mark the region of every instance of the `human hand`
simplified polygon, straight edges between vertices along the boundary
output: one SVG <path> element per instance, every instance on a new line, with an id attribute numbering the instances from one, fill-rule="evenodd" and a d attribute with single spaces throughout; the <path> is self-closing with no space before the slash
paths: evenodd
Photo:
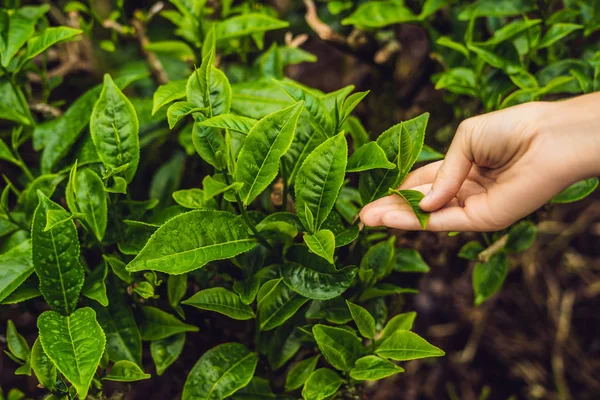
<path id="1" fill-rule="evenodd" d="M 597 175 L 600 169 L 600 117 L 598 111 L 600 104 L 600 92 L 561 102 L 535 102 L 520 105 L 465 120 L 460 125 L 444 160 L 427 165 L 410 173 L 399 189 L 419 190 L 426 195 L 420 204 L 423 211 L 432 212 L 426 230 L 437 231 L 495 231 L 503 229 L 539 208 L 568 186 L 579 180 Z M 368 226 L 384 226 L 407 230 L 421 230 L 413 211 L 399 196 L 391 195 L 375 201 L 365 206 L 360 214 L 361 221 Z"/>

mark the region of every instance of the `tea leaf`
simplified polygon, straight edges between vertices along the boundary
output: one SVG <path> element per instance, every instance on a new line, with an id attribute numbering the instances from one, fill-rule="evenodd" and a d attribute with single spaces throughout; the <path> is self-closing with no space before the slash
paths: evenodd
<path id="1" fill-rule="evenodd" d="M 46 301 L 51 307 L 64 315 L 68 315 L 75 310 L 84 281 L 84 270 L 79 261 L 80 247 L 77 231 L 74 223 L 70 221 L 63 223 L 48 231 L 44 231 L 47 222 L 46 217 L 48 210 L 55 210 L 60 211 L 65 215 L 69 215 L 61 206 L 53 202 L 38 190 L 39 203 L 34 215 L 32 227 L 32 257 L 34 268 L 40 280 L 40 290 Z"/>
<path id="2" fill-rule="evenodd" d="M 0 255 L 0 301 L 4 300 L 28 279 L 34 270 L 31 253 L 31 241 L 27 240 L 5 253 Z"/>
<path id="3" fill-rule="evenodd" d="M 249 133 L 238 157 L 238 166 L 236 172 L 236 181 L 245 184 L 240 190 L 240 196 L 244 206 L 249 205 L 258 195 L 264 191 L 277 175 L 279 160 L 288 149 L 292 141 L 299 116 L 304 104 L 299 102 L 292 106 L 268 115 L 255 124 Z"/>
<path id="4" fill-rule="evenodd" d="M 361 381 L 368 380 L 379 380 L 404 371 L 405 370 L 389 361 L 377 356 L 370 355 L 358 359 L 350 372 L 350 378 Z"/>
<path id="5" fill-rule="evenodd" d="M 7 347 L 11 354 L 19 360 L 24 361 L 28 360 L 30 353 L 30 348 L 27 342 L 23 336 L 18 333 L 14 324 L 12 320 L 8 320 L 7 324 L 6 337 Z"/>
<path id="6" fill-rule="evenodd" d="M 165 312 L 158 308 L 149 306 L 142 307 L 142 312 L 144 317 L 139 328 L 142 340 L 147 341 L 153 341 L 163 339 L 176 334 L 184 332 L 198 332 L 198 327 L 184 323 L 171 314 Z"/>
<path id="7" fill-rule="evenodd" d="M 298 363 L 291 368 L 286 377 L 285 386 L 285 390 L 289 392 L 297 389 L 303 386 L 308 378 L 312 373 L 315 369 L 321 355 L 319 355 L 306 359 Z"/>
<path id="8" fill-rule="evenodd" d="M 150 342 L 150 349 L 152 358 L 156 367 L 157 376 L 161 376 L 166 369 L 177 360 L 182 352 L 185 342 L 185 333 L 180 333 L 158 340 Z"/>
<path id="9" fill-rule="evenodd" d="M 400 24 L 410 22 L 417 20 L 417 16 L 401 2 L 394 0 L 385 0 L 381 1 L 373 1 L 367 2 L 359 6 L 355 12 L 348 17 L 341 21 L 343 25 L 356 25 L 363 28 L 380 28 L 394 24 Z"/>
<path id="10" fill-rule="evenodd" d="M 323 319 L 334 324 L 344 324 L 353 320 L 344 298 L 341 295 L 330 300 L 318 300 L 312 301 L 310 307 L 305 314 L 306 318 L 310 320 L 312 319 L 319 320 Z"/>
<path id="11" fill-rule="evenodd" d="M 99 98 L 94 107 L 90 120 L 90 132 L 99 156 L 106 168 L 110 171 L 128 164 L 124 174 L 128 183 L 132 180 L 136 172 L 140 157 L 139 130 L 139 123 L 135 109 L 132 104 L 115 84 L 110 75 L 106 74 L 104 78 L 104 85 Z"/>
<path id="12" fill-rule="evenodd" d="M 472 282 L 475 293 L 475 304 L 478 305 L 487 299 L 495 293 L 501 288 L 508 273 L 508 257 L 506 251 L 503 250 L 496 253 L 490 257 L 489 261 L 475 264 L 472 277 Z"/>
<path id="13" fill-rule="evenodd" d="M 394 271 L 403 272 L 426 273 L 431 269 L 423 259 L 420 253 L 416 249 L 406 248 L 395 248 L 395 259 L 393 267 Z"/>
<path id="14" fill-rule="evenodd" d="M 536 49 L 541 49 L 549 47 L 567 36 L 573 32 L 579 30 L 584 27 L 581 25 L 570 23 L 556 23 L 551 26 L 546 32 L 538 44 Z"/>
<path id="15" fill-rule="evenodd" d="M 187 189 L 183 190 L 179 190 L 172 193 L 172 196 L 176 203 L 184 207 L 193 209 L 206 208 L 204 198 L 204 192 L 200 189 Z"/>
<path id="16" fill-rule="evenodd" d="M 234 130 L 241 133 L 248 134 L 252 128 L 258 121 L 255 119 L 233 114 L 221 114 L 205 120 L 199 123 L 199 125 L 204 126 L 215 128 L 226 129 Z"/>
<path id="17" fill-rule="evenodd" d="M 388 169 L 392 169 L 396 167 L 396 165 L 388 161 L 385 153 L 376 142 L 369 142 L 358 148 L 349 159 L 346 172 L 360 172 L 379 168 Z"/>
<path id="18" fill-rule="evenodd" d="M 359 276 L 363 274 L 368 274 L 368 271 L 373 271 L 372 280 L 377 281 L 386 276 L 390 273 L 395 253 L 395 238 L 389 238 L 387 241 L 378 243 L 376 245 L 369 247 L 366 253 L 361 260 Z"/>
<path id="19" fill-rule="evenodd" d="M 186 42 L 180 41 L 164 40 L 166 41 L 157 41 L 149 43 L 144 47 L 147 51 L 158 53 L 166 54 L 170 55 L 175 58 L 185 62 L 195 62 L 195 58 L 194 51 Z"/>
<path id="20" fill-rule="evenodd" d="M 235 393 L 231 398 L 231 400 L 247 400 L 270 399 L 277 399 L 278 397 L 272 392 L 269 381 L 265 379 L 254 376 L 248 385 L 244 387 Z M 288 400 L 290 399 L 284 398 L 281 400 Z"/>
<path id="21" fill-rule="evenodd" d="M 247 320 L 255 317 L 254 313 L 251 307 L 242 303 L 240 297 L 236 294 L 224 288 L 217 287 L 203 290 L 196 293 L 191 297 L 186 300 L 182 301 L 182 304 L 190 305 L 200 309 L 218 312 L 236 320 Z"/>
<path id="22" fill-rule="evenodd" d="M 24 107 L 23 104 L 25 97 L 21 89 L 17 86 L 12 85 L 10 78 L 8 76 L 0 77 L 0 118 L 16 122 L 16 123 L 26 125 L 32 125 L 32 117 L 29 109 Z"/>
<path id="23" fill-rule="evenodd" d="M 410 205 L 414 212 L 422 228 L 425 229 L 430 216 L 430 214 L 421 210 L 419 203 L 424 198 L 424 194 L 418 191 L 414 190 L 398 190 L 390 189 L 390 194 L 395 194 L 401 197 Z"/>
<path id="24" fill-rule="evenodd" d="M 218 170 L 221 170 L 225 168 L 224 157 L 226 150 L 226 144 L 223 136 L 219 129 L 203 126 L 198 123 L 205 120 L 205 117 L 200 114 L 195 114 L 195 121 L 192 132 L 192 139 L 194 147 L 203 160 L 204 160 Z"/>
<path id="25" fill-rule="evenodd" d="M 82 33 L 82 30 L 72 28 L 64 26 L 59 27 L 48 27 L 39 35 L 33 37 L 27 41 L 27 50 L 24 57 L 20 62 L 22 66 L 25 62 L 33 58 L 47 50 L 50 47 L 60 42 L 64 41 Z"/>
<path id="26" fill-rule="evenodd" d="M 517 253 L 529 249 L 535 240 L 536 236 L 536 227 L 531 221 L 524 221 L 512 226 L 509 231 L 507 241 L 504 249 L 510 253 Z"/>
<path id="27" fill-rule="evenodd" d="M 245 386 L 251 381 L 258 361 L 258 356 L 239 343 L 224 343 L 205 352 L 191 370 L 186 380 L 181 400 L 220 399 L 226 398 Z"/>
<path id="28" fill-rule="evenodd" d="M 169 220 L 154 232 L 142 250 L 127 266 L 128 271 L 154 270 L 172 274 L 179 274 L 191 271 L 202 267 L 211 261 L 231 258 L 253 248 L 256 244 L 255 240 L 250 237 L 245 227 L 237 216 L 223 211 L 198 210 L 181 214 Z"/>
<path id="29" fill-rule="evenodd" d="M 416 312 L 409 312 L 405 313 L 402 313 L 395 316 L 389 320 L 382 331 L 380 337 L 379 335 L 378 341 L 381 342 L 386 339 L 393 335 L 396 331 L 403 330 L 411 330 L 416 316 Z"/>
<path id="30" fill-rule="evenodd" d="M 0 12 L 4 15 L 0 15 L 0 19 L 2 26 L 2 34 L 0 37 L 0 55 L 2 67 L 7 68 L 10 62 L 19 50 L 34 33 L 35 27 L 37 20 L 43 16 L 51 8 L 46 4 L 43 5 L 23 7 L 10 12 L 9 14 L 8 9 L 4 9 Z"/>
<path id="31" fill-rule="evenodd" d="M 36 377 L 40 383 L 42 385 L 50 391 L 54 391 L 56 389 L 57 373 L 57 368 L 43 350 L 39 337 L 38 337 L 34 343 L 31 352 L 30 363 Z"/>
<path id="32" fill-rule="evenodd" d="M 158 110 L 167 104 L 172 102 L 186 97 L 186 88 L 187 80 L 175 80 L 167 83 L 167 84 L 159 86 L 157 90 L 154 92 L 153 99 L 153 104 L 152 115 L 155 115 Z"/>
<path id="33" fill-rule="evenodd" d="M 460 250 L 458 254 L 458 257 L 473 261 L 477 259 L 478 254 L 482 252 L 485 248 L 479 241 L 474 240 L 465 244 Z"/>
<path id="34" fill-rule="evenodd" d="M 267 282 L 262 286 L 258 294 L 258 303 L 259 325 L 261 330 L 266 331 L 271 330 L 281 325 L 295 314 L 309 299 L 300 295 L 288 288 L 282 279 L 276 279 Z"/>
<path id="35" fill-rule="evenodd" d="M 345 329 L 323 325 L 315 325 L 312 330 L 319 348 L 329 363 L 335 368 L 342 371 L 350 371 L 357 359 L 361 357 L 364 351 L 361 341 L 353 332 Z"/>
<path id="36" fill-rule="evenodd" d="M 330 230 L 326 229 L 322 229 L 313 234 L 305 234 L 303 238 L 309 249 L 314 253 L 328 261 L 331 264 L 335 263 L 333 258 L 335 249 L 335 236 Z"/>
<path id="37" fill-rule="evenodd" d="M 402 294 L 417 294 L 418 290 L 410 288 L 400 287 L 392 284 L 382 283 L 381 284 L 368 288 L 363 292 L 359 298 L 360 301 L 367 301 L 373 299 L 387 296 L 391 295 Z"/>
<path id="38" fill-rule="evenodd" d="M 107 223 L 107 200 L 102 179 L 91 169 L 85 168 L 77 171 L 72 189 L 75 194 L 75 209 L 72 209 L 70 204 L 71 211 L 82 214 L 81 218 L 94 234 L 99 241 L 103 239 L 106 231 Z"/>
<path id="39" fill-rule="evenodd" d="M 180 302 L 187 292 L 188 278 L 188 274 L 183 274 L 179 275 L 169 275 L 167 282 L 167 288 L 168 300 L 171 307 L 183 318 L 184 316 L 183 311 L 179 305 Z"/>
<path id="40" fill-rule="evenodd" d="M 268 344 L 267 359 L 273 371 L 280 369 L 284 365 L 298 352 L 302 345 L 302 338 L 304 334 L 297 328 L 296 323 L 300 320 L 300 316 L 296 316 L 299 318 L 293 318 L 283 325 L 278 327 L 270 338 Z"/>
<path id="41" fill-rule="evenodd" d="M 314 94 L 294 83 L 286 81 L 275 81 L 288 95 L 291 99 L 297 102 L 303 101 L 305 105 L 305 109 L 310 117 L 316 124 L 316 125 L 326 137 L 331 137 L 336 133 L 332 120 L 322 100 Z"/>
<path id="42" fill-rule="evenodd" d="M 132 278 L 131 273 L 126 270 L 126 264 L 117 258 L 103 255 L 103 259 L 109 264 L 114 274 L 120 279 L 124 282 L 128 284 L 132 283 Z"/>
<path id="43" fill-rule="evenodd" d="M 220 41 L 273 30 L 281 29 L 289 26 L 288 22 L 280 20 L 264 14 L 256 13 L 246 13 L 241 15 L 229 18 L 216 24 L 215 34 L 216 38 Z"/>
<path id="44" fill-rule="evenodd" d="M 105 263 L 101 263 L 99 266 L 95 267 L 85 280 L 82 290 L 82 294 L 87 297 L 96 301 L 104 307 L 108 306 L 109 302 L 106 292 L 106 286 L 105 282 L 107 275 L 108 269 Z"/>
<path id="45" fill-rule="evenodd" d="M 325 400 L 336 394 L 339 388 L 344 381 L 337 373 L 330 369 L 326 368 L 320 368 L 312 373 L 307 380 L 302 391 L 303 400 Z"/>
<path id="46" fill-rule="evenodd" d="M 167 116 L 169 127 L 172 130 L 180 120 L 193 113 L 202 112 L 208 109 L 198 107 L 194 104 L 186 101 L 179 101 L 170 105 L 167 111 Z"/>
<path id="47" fill-rule="evenodd" d="M 551 203 L 558 204 L 570 203 L 573 202 L 578 201 L 586 197 L 595 191 L 598 186 L 599 180 L 596 176 L 595 177 L 580 181 L 572 185 L 560 193 L 551 200 Z"/>
<path id="48" fill-rule="evenodd" d="M 48 357 L 55 365 L 58 370 L 75 388 L 80 398 L 86 398 L 88 390 L 101 358 L 106 342 L 105 336 L 96 319 L 94 311 L 88 306 L 75 311 L 69 316 L 63 316 L 53 311 L 46 311 L 39 316 L 37 323 L 40 334 L 39 338 L 44 351 Z"/>
<path id="49" fill-rule="evenodd" d="M 346 301 L 351 314 L 353 319 L 356 324 L 358 329 L 362 336 L 369 339 L 373 339 L 375 336 L 375 320 L 368 311 L 364 308 L 356 304 Z"/>
<path id="50" fill-rule="evenodd" d="M 146 374 L 138 365 L 130 361 L 126 360 L 122 360 L 116 362 L 112 367 L 109 373 L 101 379 L 105 380 L 121 382 L 131 382 L 148 379 L 152 376 L 150 374 Z"/>
<path id="51" fill-rule="evenodd" d="M 405 361 L 424 358 L 445 356 L 445 354 L 442 350 L 430 344 L 425 340 L 413 332 L 406 330 L 398 330 L 385 340 L 380 345 L 375 352 L 379 356 L 397 361 Z"/>
<path id="52" fill-rule="evenodd" d="M 316 269 L 295 263 L 287 263 L 282 266 L 282 277 L 286 285 L 294 291 L 310 299 L 325 300 L 331 299 L 346 291 L 351 285 L 358 270 L 355 266 L 350 266 L 337 270 L 333 267 L 326 269 Z"/>

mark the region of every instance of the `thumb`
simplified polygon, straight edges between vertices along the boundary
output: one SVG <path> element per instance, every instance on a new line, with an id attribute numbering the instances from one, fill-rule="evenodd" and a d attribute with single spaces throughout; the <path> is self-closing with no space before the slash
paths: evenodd
<path id="1" fill-rule="evenodd" d="M 473 159 L 471 149 L 471 140 L 472 136 L 471 129 L 466 127 L 473 125 L 467 120 L 460 124 L 454 138 L 443 162 L 434 179 L 431 189 L 421 201 L 420 206 L 423 211 L 432 212 L 442 207 L 455 197 L 468 175 L 473 163 Z"/>

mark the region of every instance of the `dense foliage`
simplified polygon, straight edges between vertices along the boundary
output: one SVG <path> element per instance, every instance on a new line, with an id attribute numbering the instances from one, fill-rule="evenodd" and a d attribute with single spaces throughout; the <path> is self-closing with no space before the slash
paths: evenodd
<path id="1" fill-rule="evenodd" d="M 428 267 L 415 249 L 398 247 L 385 230 L 362 228 L 357 216 L 361 206 L 388 194 L 402 196 L 425 228 L 429 216 L 418 208 L 421 192 L 396 189 L 416 163 L 444 157 L 424 143 L 429 113 L 398 123 L 371 139 L 353 112 L 369 92 L 356 92 L 352 85 L 327 94 L 284 77 L 286 66 L 316 60 L 312 54 L 269 35 L 289 26 L 272 7 L 254 2 L 174 0 L 165 9 L 155 6 L 129 16 L 119 0 L 111 14 L 74 1 L 59 10 L 46 5 L 22 6 L 10 0 L 0 12 L 0 158 L 4 181 L 0 204 L 0 303 L 28 307 L 43 299 L 49 308 L 36 319 L 40 335 L 31 346 L 8 320 L 6 335 L 9 357 L 19 365 L 17 374 L 34 375 L 54 399 L 103 395 L 103 381 L 131 382 L 151 378 L 141 356 L 148 350 L 159 376 L 181 356 L 189 332 L 218 327 L 203 327 L 203 314 L 219 313 L 233 319 L 232 327 L 253 335 L 214 347 L 199 355 L 182 388 L 182 399 L 330 398 L 359 396 L 362 381 L 381 379 L 404 371 L 398 362 L 445 355 L 443 351 L 412 331 L 415 312 L 387 315 L 386 298 L 413 294 L 417 290 L 390 283 L 390 275 L 428 272 Z M 450 6 L 443 0 L 426 0 L 418 12 L 400 0 L 329 2 L 326 8 L 342 27 L 349 25 L 388 41 L 387 26 L 404 23 L 421 24 L 428 32 L 444 70 L 436 75 L 436 88 L 447 90 L 450 102 L 468 95 L 490 110 L 561 93 L 573 94 L 596 90 L 600 84 L 600 57 L 593 47 L 569 60 L 570 40 L 582 41 L 600 27 L 593 2 L 568 1 L 555 12 L 521 0 L 486 1 Z M 525 220 L 483 242 L 468 242 L 458 255 L 478 262 L 472 277 L 477 305 L 499 290 L 509 269 L 508 254 L 528 249 L 535 236 L 535 225 Z M 61 74 L 51 67 L 54 48 L 62 48 L 72 55 L 89 51 L 112 56 L 102 83 L 71 99 Z M 575 201 L 592 192 L 599 182 L 593 178 L 564 191 L 555 202 Z M 434 26 L 442 11 L 453 26 L 452 35 L 443 37 Z M 170 29 L 151 41 L 145 32 L 160 21 Z M 128 53 L 126 43 L 137 40 L 143 61 Z M 48 13 L 63 15 L 68 26 L 53 26 Z M 88 68 L 74 60 L 69 68 Z"/>

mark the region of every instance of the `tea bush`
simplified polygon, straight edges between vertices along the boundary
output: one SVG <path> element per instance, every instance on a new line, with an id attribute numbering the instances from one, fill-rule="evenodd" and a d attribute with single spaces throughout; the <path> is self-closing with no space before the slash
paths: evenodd
<path id="1" fill-rule="evenodd" d="M 193 332 L 212 328 L 211 336 L 220 337 L 219 327 L 206 326 L 203 318 L 217 312 L 232 319 L 232 328 L 253 334 L 240 336 L 239 342 L 227 341 L 198 355 L 181 390 L 183 399 L 359 398 L 363 381 L 382 379 L 403 371 L 399 362 L 445 355 L 443 351 L 412 331 L 415 312 L 388 316 L 386 297 L 416 293 L 415 289 L 389 283 L 391 274 L 426 273 L 429 268 L 415 249 L 398 247 L 385 230 L 361 227 L 357 216 L 361 206 L 388 194 L 401 196 L 413 209 L 423 228 L 429 216 L 418 208 L 421 192 L 397 189 L 415 163 L 444 157 L 423 143 L 430 114 L 424 114 L 391 127 L 372 140 L 352 112 L 368 94 L 350 86 L 326 94 L 283 76 L 287 65 L 316 61 L 312 53 L 271 40 L 290 23 L 280 19 L 274 8 L 254 2 L 172 0 L 168 8 L 161 3 L 127 15 L 124 2 L 117 2 L 111 14 L 75 1 L 61 9 L 48 5 L 21 6 L 10 0 L 0 12 L 0 119 L 0 156 L 4 181 L 0 204 L 0 303 L 30 309 L 42 299 L 48 307 L 36 318 L 39 335 L 32 345 L 7 321 L 7 355 L 19 366 L 15 374 L 34 375 L 51 399 L 102 398 L 104 381 L 132 382 L 160 375 L 177 361 Z M 341 21 L 369 31 L 400 23 L 422 23 L 437 43 L 458 53 L 439 53 L 448 70 L 436 76 L 436 86 L 456 95 L 476 97 L 489 110 L 558 93 L 595 90 L 599 78 L 595 53 L 564 63 L 562 37 L 590 35 L 596 28 L 584 9 L 586 2 L 575 2 L 546 19 L 519 18 L 499 29 L 501 18 L 541 11 L 536 8 L 492 7 L 485 0 L 461 8 L 458 21 L 468 20 L 464 43 L 435 33 L 436 11 L 447 8 L 447 1 L 426 1 L 419 15 L 399 1 L 328 2 L 329 10 L 349 14 Z M 473 275 L 477 304 L 498 291 L 508 270 L 508 253 L 526 250 L 535 237 L 535 225 L 526 221 L 498 234 L 490 252 L 479 242 L 468 242 L 458 256 L 480 260 Z M 103 82 L 72 99 L 68 72 L 93 70 L 107 70 Z M 590 193 L 598 183 L 592 179 L 562 194 L 558 202 L 572 201 Z M 145 30 L 171 24 L 161 40 L 150 40 Z M 482 19 L 496 31 L 485 41 Z M 534 76 L 528 68 L 553 61 Z M 57 67 L 57 48 L 68 56 Z M 136 41 L 143 59 L 129 52 Z M 149 353 L 155 366 L 141 361 Z M 15 388 L 8 398 L 21 398 Z M 54 27 L 56 18 L 68 25 Z"/>

